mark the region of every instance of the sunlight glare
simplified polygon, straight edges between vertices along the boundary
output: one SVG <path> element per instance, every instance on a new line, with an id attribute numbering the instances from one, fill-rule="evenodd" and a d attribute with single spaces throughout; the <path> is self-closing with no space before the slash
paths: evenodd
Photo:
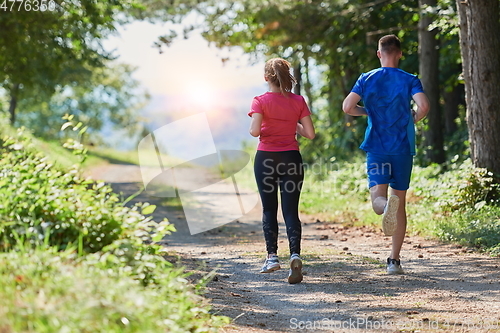
<path id="1" fill-rule="evenodd" d="M 208 82 L 202 81 L 192 81 L 187 85 L 186 90 L 186 97 L 189 103 L 204 108 L 209 108 L 213 107 L 216 100 L 215 90 Z"/>

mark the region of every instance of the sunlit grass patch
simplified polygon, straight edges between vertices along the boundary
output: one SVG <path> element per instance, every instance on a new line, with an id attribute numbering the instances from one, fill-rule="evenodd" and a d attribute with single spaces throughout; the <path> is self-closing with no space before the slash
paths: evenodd
<path id="1" fill-rule="evenodd" d="M 160 283 L 145 286 L 120 265 L 100 263 L 96 265 L 95 259 L 76 258 L 72 251 L 58 252 L 46 248 L 32 250 L 25 252 L 0 253 L 0 299 L 0 314 L 4 331 L 21 332 L 156 332 L 164 331 L 179 332 L 202 330 L 210 331 L 226 322 L 224 318 L 214 317 L 209 314 L 207 305 L 188 283 L 183 276 L 182 271 L 175 269 L 163 270 Z"/>

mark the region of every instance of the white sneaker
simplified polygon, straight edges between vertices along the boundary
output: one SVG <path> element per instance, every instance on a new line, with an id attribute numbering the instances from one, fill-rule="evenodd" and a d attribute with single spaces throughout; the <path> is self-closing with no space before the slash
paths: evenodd
<path id="1" fill-rule="evenodd" d="M 387 273 L 391 275 L 398 274 L 404 274 L 404 272 L 401 266 L 401 264 L 400 260 L 393 259 L 389 258 L 387 258 Z"/>
<path id="2" fill-rule="evenodd" d="M 384 209 L 382 224 L 383 231 L 386 236 L 392 236 L 395 232 L 397 228 L 397 213 L 399 205 L 399 197 L 395 195 L 391 195 L 388 199 L 387 203 Z"/>
<path id="3" fill-rule="evenodd" d="M 291 255 L 290 260 L 290 269 L 288 278 L 288 282 L 291 284 L 295 284 L 299 283 L 303 280 L 302 267 L 302 261 L 299 255 L 295 253 Z"/>
<path id="4" fill-rule="evenodd" d="M 261 269 L 260 273 L 270 273 L 274 271 L 278 270 L 282 267 L 280 267 L 279 259 L 277 255 L 274 255 L 266 259 L 265 262 Z"/>

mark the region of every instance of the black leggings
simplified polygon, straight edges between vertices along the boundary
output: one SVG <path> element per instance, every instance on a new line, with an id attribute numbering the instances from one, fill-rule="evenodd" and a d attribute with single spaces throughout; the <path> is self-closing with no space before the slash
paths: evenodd
<path id="1" fill-rule="evenodd" d="M 255 158 L 254 171 L 257 184 L 263 207 L 263 229 L 268 253 L 277 253 L 278 245 L 278 222 L 277 218 L 278 206 L 278 188 L 280 189 L 282 210 L 289 242 L 290 254 L 296 253 L 300 255 L 301 245 L 301 234 L 302 230 L 298 212 L 299 199 L 304 176 L 302 158 L 299 151 L 287 151 L 277 152 L 257 151 Z"/>

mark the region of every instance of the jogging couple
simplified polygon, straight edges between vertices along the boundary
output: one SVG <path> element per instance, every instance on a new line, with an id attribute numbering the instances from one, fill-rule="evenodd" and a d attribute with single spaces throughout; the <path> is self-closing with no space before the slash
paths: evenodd
<path id="1" fill-rule="evenodd" d="M 382 226 L 385 234 L 392 237 L 392 249 L 387 261 L 387 274 L 402 274 L 400 253 L 406 231 L 407 220 L 405 206 L 406 191 L 409 187 L 415 149 L 415 135 L 414 124 L 424 118 L 429 110 L 429 103 L 418 77 L 397 68 L 402 54 L 400 40 L 394 35 L 386 35 L 379 40 L 377 55 L 380 60 L 381 67 L 360 75 L 352 90 L 342 104 L 343 112 L 355 116 L 368 116 L 368 124 L 363 142 L 360 148 L 366 151 L 367 171 L 372 206 L 375 213 L 382 216 Z M 250 134 L 260 140 L 255 157 L 254 172 L 263 207 L 262 222 L 267 254 L 261 273 L 270 273 L 281 268 L 278 256 L 278 191 L 281 196 L 281 206 L 288 236 L 290 254 L 288 283 L 293 284 L 302 282 L 301 237 L 301 226 L 298 207 L 304 172 L 296 134 L 314 140 L 315 132 L 310 111 L 303 97 L 291 92 L 296 80 L 290 72 L 290 63 L 280 58 L 273 58 L 266 62 L 264 77 L 269 86 L 269 91 L 253 99 L 249 115 L 251 119 Z M 412 99 L 418 107 L 414 112 L 410 105 Z M 357 105 L 362 99 L 364 107 Z"/>

